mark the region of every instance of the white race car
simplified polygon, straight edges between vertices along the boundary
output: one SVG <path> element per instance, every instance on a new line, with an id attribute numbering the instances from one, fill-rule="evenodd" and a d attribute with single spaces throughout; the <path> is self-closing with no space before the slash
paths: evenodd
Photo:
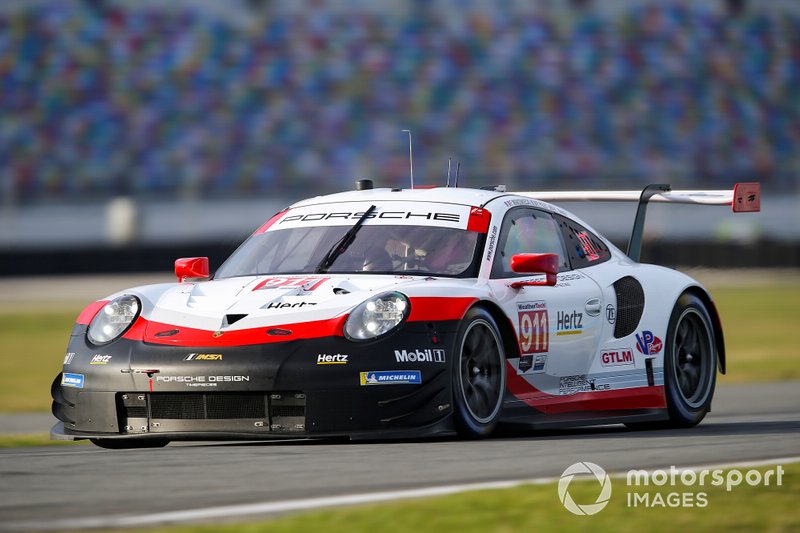
<path id="1" fill-rule="evenodd" d="M 104 447 L 161 446 L 172 440 L 342 436 L 372 438 L 459 434 L 466 437 L 488 437 L 499 423 L 544 427 L 618 423 L 685 427 L 697 424 L 710 409 L 717 371 L 726 371 L 722 325 L 709 293 L 695 280 L 675 270 L 637 263 L 647 201 L 732 205 L 734 211 L 758 211 L 761 205 L 758 183 L 738 184 L 733 191 L 671 191 L 667 185 L 653 185 L 643 191 L 522 193 L 458 188 L 376 189 L 361 181 L 358 190 L 304 200 L 271 217 L 210 277 L 207 258 L 179 259 L 174 266 L 179 282 L 131 288 L 89 305 L 77 318 L 62 369 L 52 386 L 55 439 L 89 439 Z M 627 255 L 569 212 L 548 202 L 577 200 L 634 201 L 640 202 Z"/>

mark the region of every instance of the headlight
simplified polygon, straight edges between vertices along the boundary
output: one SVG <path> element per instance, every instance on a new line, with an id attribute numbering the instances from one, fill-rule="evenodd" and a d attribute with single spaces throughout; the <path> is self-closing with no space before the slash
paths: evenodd
<path id="1" fill-rule="evenodd" d="M 107 303 L 92 320 L 87 331 L 87 338 L 92 344 L 99 345 L 105 344 L 114 340 L 124 333 L 137 317 L 141 309 L 141 304 L 137 297 L 130 295 L 123 295 Z"/>
<path id="2" fill-rule="evenodd" d="M 358 305 L 351 313 L 344 326 L 344 333 L 347 338 L 354 341 L 370 340 L 386 334 L 403 322 L 407 317 L 410 311 L 410 304 L 406 296 L 398 292 L 391 292 L 376 296 Z"/>

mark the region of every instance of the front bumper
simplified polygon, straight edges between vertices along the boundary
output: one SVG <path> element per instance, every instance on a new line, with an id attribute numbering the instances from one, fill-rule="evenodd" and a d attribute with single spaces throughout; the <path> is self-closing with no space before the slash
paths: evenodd
<path id="1" fill-rule="evenodd" d="M 341 337 L 296 340 L 251 346 L 206 348 L 157 345 L 122 339 L 101 348 L 87 344 L 84 328 L 76 328 L 69 345 L 70 361 L 52 385 L 53 413 L 60 421 L 50 432 L 53 439 L 127 439 L 156 438 L 172 440 L 282 438 L 344 436 L 355 438 L 383 438 L 453 434 L 450 357 L 456 322 L 450 323 L 406 323 L 390 336 L 368 343 L 353 343 Z M 375 373 L 388 372 L 390 377 L 411 379 L 375 383 Z"/>

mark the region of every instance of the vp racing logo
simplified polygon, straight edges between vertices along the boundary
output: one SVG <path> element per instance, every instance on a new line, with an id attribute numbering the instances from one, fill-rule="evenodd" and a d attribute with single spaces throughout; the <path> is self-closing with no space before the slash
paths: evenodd
<path id="1" fill-rule="evenodd" d="M 608 503 L 610 499 L 612 490 L 610 478 L 602 467 L 590 462 L 579 462 L 568 467 L 563 473 L 558 484 L 558 493 L 560 500 L 567 510 L 576 515 L 593 515 L 601 511 Z M 573 499 L 569 492 L 569 486 L 572 480 L 577 475 L 593 475 L 600 486 L 600 491 L 594 503 L 586 504 L 577 504 Z"/>

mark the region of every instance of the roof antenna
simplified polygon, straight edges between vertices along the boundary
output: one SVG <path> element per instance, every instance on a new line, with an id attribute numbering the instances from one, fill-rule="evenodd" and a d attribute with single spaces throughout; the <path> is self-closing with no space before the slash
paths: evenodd
<path id="1" fill-rule="evenodd" d="M 412 136 L 411 131 L 407 129 L 403 129 L 402 131 L 407 133 L 409 142 L 409 151 L 410 171 L 411 189 L 415 188 L 414 187 L 413 168 L 412 140 Z"/>
<path id="2" fill-rule="evenodd" d="M 447 178 L 446 187 L 449 187 L 450 185 L 451 164 L 451 159 L 453 158 L 448 158 L 448 165 Z"/>
<path id="3" fill-rule="evenodd" d="M 454 185 L 457 189 L 459 180 L 460 164 L 460 160 L 457 164 L 457 169 L 455 179 L 455 185 Z"/>

